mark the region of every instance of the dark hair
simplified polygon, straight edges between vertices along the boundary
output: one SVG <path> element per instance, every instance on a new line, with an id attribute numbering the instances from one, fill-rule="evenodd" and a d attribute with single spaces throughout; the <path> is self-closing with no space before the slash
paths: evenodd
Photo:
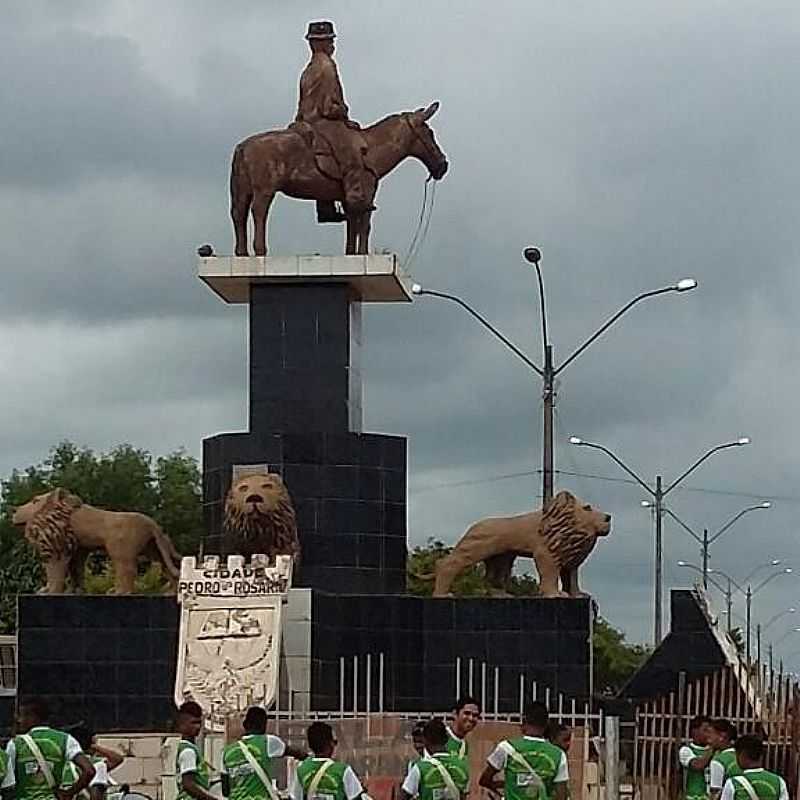
<path id="1" fill-rule="evenodd" d="M 562 733 L 570 730 L 568 726 L 555 720 L 552 720 L 547 723 L 545 730 L 545 738 L 552 742 L 554 740 Z"/>
<path id="2" fill-rule="evenodd" d="M 418 720 L 414 725 L 412 729 L 411 734 L 412 738 L 417 738 L 423 735 L 426 724 L 425 720 Z"/>
<path id="3" fill-rule="evenodd" d="M 764 755 L 764 743 L 763 739 L 755 735 L 745 735 L 738 738 L 735 745 L 736 754 L 742 754 L 752 761 L 758 762 L 762 760 Z"/>
<path id="4" fill-rule="evenodd" d="M 525 705 L 523 712 L 523 724 L 543 729 L 547 728 L 549 721 L 549 713 L 547 708 L 542 702 L 531 702 Z"/>
<path id="5" fill-rule="evenodd" d="M 696 731 L 700 727 L 705 724 L 710 724 L 710 719 L 706 716 L 697 716 L 690 721 L 690 732 Z"/>
<path id="6" fill-rule="evenodd" d="M 445 749 L 447 745 L 449 737 L 446 726 L 441 718 L 432 718 L 424 725 L 423 736 L 427 746 L 429 746 L 429 750 L 433 748 Z"/>
<path id="7" fill-rule="evenodd" d="M 21 710 L 23 708 L 35 717 L 39 722 L 47 722 L 49 718 L 49 708 L 47 702 L 41 697 L 32 696 L 20 699 L 19 706 Z"/>
<path id="8" fill-rule="evenodd" d="M 460 712 L 466 705 L 475 705 L 481 711 L 481 705 L 477 698 L 470 695 L 465 695 L 458 698 L 454 709 L 456 713 Z"/>
<path id="9" fill-rule="evenodd" d="M 737 731 L 734 725 L 730 721 L 723 719 L 717 719 L 712 722 L 712 726 L 718 733 L 723 734 L 727 737 L 730 742 L 735 742 L 737 738 Z"/>
<path id="10" fill-rule="evenodd" d="M 86 751 L 91 747 L 94 736 L 94 732 L 90 726 L 84 722 L 80 722 L 66 730 L 73 736 L 84 751 Z"/>
<path id="11" fill-rule="evenodd" d="M 243 727 L 246 733 L 264 734 L 266 730 L 267 718 L 267 713 L 265 709 L 259 706 L 252 706 L 248 708 L 243 721 Z"/>
<path id="12" fill-rule="evenodd" d="M 196 701 L 189 700 L 180 705 L 177 710 L 177 715 L 179 716 L 193 718 L 202 718 L 203 714 L 201 706 Z"/>
<path id="13" fill-rule="evenodd" d="M 330 745 L 334 743 L 334 738 L 333 731 L 330 725 L 321 721 L 316 721 L 311 724 L 307 730 L 307 739 L 310 749 L 316 754 L 320 753 Z"/>

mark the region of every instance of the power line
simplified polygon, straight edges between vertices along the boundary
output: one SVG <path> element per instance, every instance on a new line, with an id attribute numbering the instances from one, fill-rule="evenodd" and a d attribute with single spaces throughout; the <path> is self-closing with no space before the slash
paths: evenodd
<path id="1" fill-rule="evenodd" d="M 542 469 L 537 469 L 496 475 L 483 478 L 441 483 L 412 490 L 416 495 L 432 491 L 491 483 L 537 475 L 541 475 Z M 677 486 L 675 491 L 727 496 L 766 501 L 793 503 L 800 503 L 800 498 L 792 496 L 757 494 L 738 491 L 692 486 Z M 621 484 L 638 485 L 633 479 L 574 471 L 554 470 L 555 474 L 564 476 L 581 478 Z"/>

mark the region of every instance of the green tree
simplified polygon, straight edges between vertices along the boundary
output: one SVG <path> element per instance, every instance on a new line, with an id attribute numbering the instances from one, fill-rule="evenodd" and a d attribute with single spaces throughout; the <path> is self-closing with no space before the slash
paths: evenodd
<path id="1" fill-rule="evenodd" d="M 37 555 L 11 523 L 12 510 L 35 495 L 60 486 L 78 495 L 87 503 L 112 510 L 138 511 L 153 517 L 173 540 L 181 554 L 196 553 L 203 534 L 200 472 L 196 460 L 182 451 L 155 459 L 146 451 L 124 443 L 105 453 L 97 453 L 69 442 L 62 442 L 54 447 L 42 463 L 14 473 L 2 483 L 0 494 L 0 632 L 14 631 L 17 594 L 35 592 L 42 586 L 43 574 Z M 105 556 L 98 553 L 89 560 L 84 587 L 89 592 L 107 592 L 111 587 L 113 579 Z M 161 591 L 164 587 L 164 579 L 158 566 L 144 568 L 137 582 L 137 590 L 143 592 Z"/>
<path id="2" fill-rule="evenodd" d="M 634 673 L 644 662 L 649 654 L 649 649 L 642 645 L 630 645 L 626 643 L 624 633 L 615 628 L 605 620 L 599 617 L 595 620 L 593 641 L 594 649 L 594 683 L 596 692 L 616 694 L 627 682 Z"/>

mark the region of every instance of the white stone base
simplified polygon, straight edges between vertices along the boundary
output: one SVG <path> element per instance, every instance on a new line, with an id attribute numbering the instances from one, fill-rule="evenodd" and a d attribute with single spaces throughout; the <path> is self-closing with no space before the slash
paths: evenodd
<path id="1" fill-rule="evenodd" d="M 198 277 L 227 303 L 249 303 L 250 284 L 325 283 L 345 283 L 351 286 L 362 302 L 411 302 L 411 278 L 404 272 L 395 254 L 373 255 L 327 256 L 318 255 L 302 256 L 271 256 L 257 257 L 215 256 L 198 258 Z"/>

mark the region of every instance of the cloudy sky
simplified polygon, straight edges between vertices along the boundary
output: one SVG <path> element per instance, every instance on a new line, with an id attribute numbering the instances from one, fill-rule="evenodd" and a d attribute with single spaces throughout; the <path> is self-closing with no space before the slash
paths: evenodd
<path id="1" fill-rule="evenodd" d="M 584 581 L 607 617 L 638 641 L 651 636 L 653 535 L 641 494 L 604 455 L 565 444 L 571 433 L 606 444 L 644 475 L 674 477 L 709 446 L 748 434 L 754 445 L 720 454 L 701 468 L 669 504 L 690 526 L 715 528 L 760 498 L 775 498 L 773 508 L 746 516 L 713 550 L 713 564 L 739 578 L 774 556 L 798 567 L 798 576 L 777 579 L 755 597 L 755 616 L 763 621 L 799 599 L 798 539 L 800 430 L 797 425 L 800 178 L 800 119 L 794 91 L 800 76 L 800 7 L 790 2 L 549 3 L 541 2 L 275 2 L 32 0 L 4 5 L 0 39 L 0 231 L 4 280 L 0 297 L 0 472 L 37 461 L 62 437 L 103 449 L 125 440 L 160 453 L 182 446 L 199 455 L 202 437 L 246 426 L 246 315 L 241 307 L 225 307 L 194 276 L 194 248 L 206 240 L 231 251 L 226 176 L 233 144 L 253 132 L 283 125 L 294 115 L 297 80 L 307 56 L 303 35 L 308 19 L 333 17 L 339 32 L 337 59 L 353 116 L 363 122 L 440 99 L 435 129 L 452 168 L 438 189 L 430 233 L 412 271 L 417 281 L 464 296 L 539 361 L 535 276 L 519 255 L 532 242 L 543 249 L 551 330 L 558 362 L 633 295 L 691 274 L 701 282 L 696 292 L 659 298 L 637 308 L 563 373 L 558 400 L 557 463 L 560 484 L 614 514 L 615 528 L 584 570 Z M 451 542 L 481 516 L 522 512 L 538 504 L 541 401 L 537 378 L 455 306 L 428 298 L 408 306 L 370 307 L 365 314 L 365 429 L 408 435 L 410 443 L 410 537 L 413 544 L 433 536 Z M 409 162 L 387 180 L 381 191 L 372 244 L 405 253 L 419 212 L 425 170 Z M 316 226 L 311 205 L 280 199 L 272 209 L 272 253 L 338 252 L 340 231 Z M 692 577 L 676 560 L 698 561 L 697 546 L 669 522 L 665 534 L 666 585 L 688 585 Z M 800 667 L 800 636 L 789 635 L 779 649 Z M 775 639 L 791 628 L 788 616 L 770 628 Z"/>

